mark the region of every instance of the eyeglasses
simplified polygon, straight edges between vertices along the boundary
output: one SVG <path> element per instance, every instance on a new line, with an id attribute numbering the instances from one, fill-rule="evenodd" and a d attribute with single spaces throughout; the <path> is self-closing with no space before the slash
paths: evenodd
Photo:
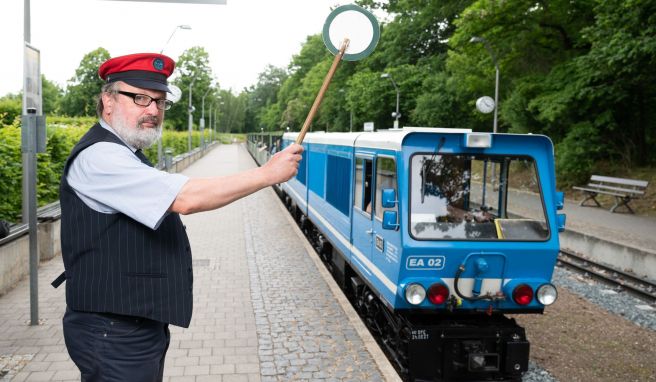
<path id="1" fill-rule="evenodd" d="M 149 106 L 153 101 L 156 103 L 156 107 L 160 110 L 169 110 L 173 103 L 166 99 L 155 99 L 147 95 L 123 91 L 114 91 L 116 93 L 127 96 L 132 98 L 135 104 L 145 107 Z"/>

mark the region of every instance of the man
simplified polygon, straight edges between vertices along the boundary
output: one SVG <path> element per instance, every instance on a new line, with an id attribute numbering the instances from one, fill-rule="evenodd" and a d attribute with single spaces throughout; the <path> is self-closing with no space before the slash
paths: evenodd
<path id="1" fill-rule="evenodd" d="M 277 154 L 264 166 L 231 176 L 191 180 L 182 174 L 170 174 L 154 169 L 140 150 L 155 142 L 160 135 L 164 113 L 172 104 L 166 99 L 167 79 L 174 70 L 174 60 L 160 54 L 134 54 L 107 60 L 98 70 L 104 82 L 97 106 L 99 120 L 72 150 L 65 166 L 60 189 L 62 214 L 61 239 L 65 272 L 52 284 L 56 287 L 65 280 L 67 309 L 63 319 L 64 336 L 69 354 L 80 370 L 83 381 L 162 381 L 165 354 L 170 340 L 168 324 L 188 327 L 191 319 L 193 278 L 190 245 L 179 215 L 216 209 L 265 187 L 288 180 L 296 174 L 303 147 L 294 144 Z"/>

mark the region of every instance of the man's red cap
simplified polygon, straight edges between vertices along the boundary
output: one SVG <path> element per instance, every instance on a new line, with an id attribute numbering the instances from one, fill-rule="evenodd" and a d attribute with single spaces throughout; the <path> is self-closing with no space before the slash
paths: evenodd
<path id="1" fill-rule="evenodd" d="M 109 59 L 100 66 L 98 73 L 100 77 L 108 83 L 118 81 L 122 81 L 136 87 L 161 91 L 170 92 L 167 81 L 167 79 L 172 73 L 175 67 L 175 62 L 169 57 L 161 54 L 153 53 L 140 53 L 122 56 Z"/>

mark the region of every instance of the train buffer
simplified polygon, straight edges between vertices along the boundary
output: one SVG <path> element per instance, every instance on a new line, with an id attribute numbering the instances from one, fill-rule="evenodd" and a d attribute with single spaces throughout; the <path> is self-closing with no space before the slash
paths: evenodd
<path id="1" fill-rule="evenodd" d="M 592 175 L 587 185 L 582 187 L 573 187 L 574 189 L 582 191 L 586 196 L 578 205 L 585 206 L 585 202 L 592 200 L 598 208 L 602 205 L 597 201 L 596 197 L 600 194 L 613 196 L 617 202 L 609 209 L 614 213 L 616 209 L 623 206 L 627 208 L 630 213 L 634 213 L 628 203 L 633 199 L 642 197 L 645 193 L 648 186 L 648 181 L 612 177 L 596 175 Z"/>

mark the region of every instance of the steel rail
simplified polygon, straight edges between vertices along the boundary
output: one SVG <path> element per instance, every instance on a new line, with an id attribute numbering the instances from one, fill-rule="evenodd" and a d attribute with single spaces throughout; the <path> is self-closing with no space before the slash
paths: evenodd
<path id="1" fill-rule="evenodd" d="M 558 258 L 559 263 L 577 272 L 587 274 L 594 278 L 612 285 L 618 285 L 630 293 L 647 300 L 651 303 L 656 302 L 656 283 L 650 280 L 642 278 L 632 274 L 595 261 L 577 254 L 570 250 L 562 248 Z"/>

